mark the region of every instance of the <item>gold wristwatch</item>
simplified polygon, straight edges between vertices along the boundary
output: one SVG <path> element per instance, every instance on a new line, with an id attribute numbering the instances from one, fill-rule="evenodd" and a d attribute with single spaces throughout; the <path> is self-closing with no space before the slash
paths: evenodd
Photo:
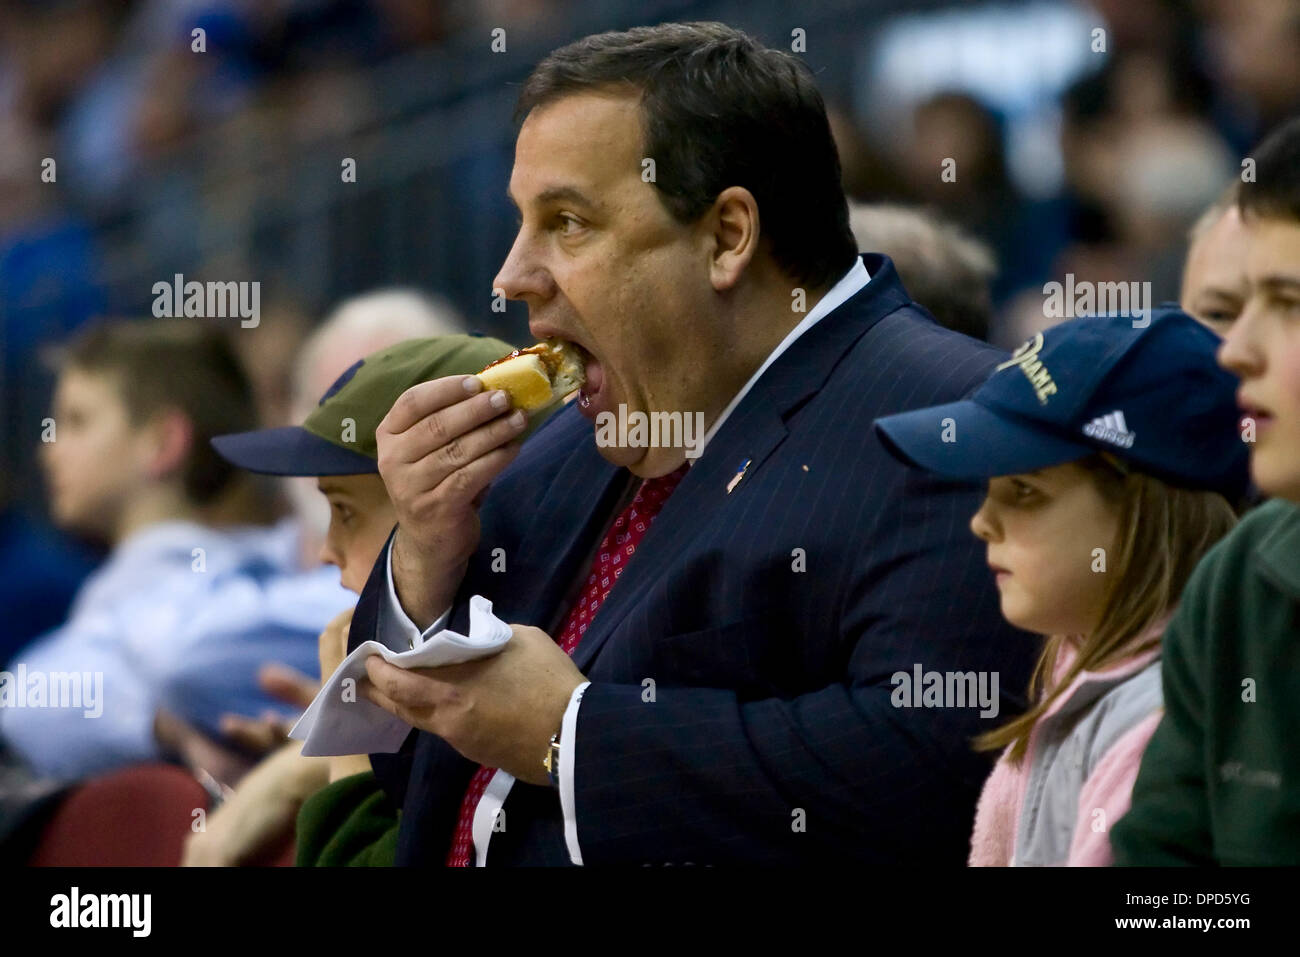
<path id="1" fill-rule="evenodd" d="M 545 757 L 542 763 L 546 770 L 551 784 L 555 788 L 559 789 L 559 764 L 560 732 L 557 732 L 550 737 L 550 743 Z"/>

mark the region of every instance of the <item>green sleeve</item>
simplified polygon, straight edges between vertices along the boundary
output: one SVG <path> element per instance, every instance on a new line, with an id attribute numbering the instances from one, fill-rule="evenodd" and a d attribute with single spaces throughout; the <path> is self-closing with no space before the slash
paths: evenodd
<path id="1" fill-rule="evenodd" d="M 1208 714 L 1208 641 L 1218 624 L 1209 617 L 1216 555 L 1207 556 L 1189 582 L 1179 609 L 1163 638 L 1162 673 L 1165 714 L 1145 750 L 1133 791 L 1131 809 L 1114 826 L 1111 837 L 1116 865 L 1214 865 L 1213 849 L 1207 794 L 1204 716 Z"/>
<path id="2" fill-rule="evenodd" d="M 398 829 L 398 818 L 372 771 L 340 779 L 312 795 L 300 810 L 297 823 L 297 849 L 296 866 L 392 866 L 394 862 Z"/>

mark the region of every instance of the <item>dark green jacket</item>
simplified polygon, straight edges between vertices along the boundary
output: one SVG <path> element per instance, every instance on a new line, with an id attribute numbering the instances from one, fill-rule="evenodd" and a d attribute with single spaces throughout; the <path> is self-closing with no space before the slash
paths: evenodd
<path id="1" fill-rule="evenodd" d="M 1132 809 L 1115 826 L 1111 838 L 1118 865 L 1210 864 L 1300 865 L 1300 506 L 1276 499 L 1255 510 L 1197 566 L 1163 642 L 1163 680 L 1166 714 L 1149 743 L 1133 790 Z"/>
<path id="2" fill-rule="evenodd" d="M 394 862 L 399 818 L 372 771 L 340 779 L 312 795 L 300 809 L 297 825 L 296 866 L 392 866 Z"/>

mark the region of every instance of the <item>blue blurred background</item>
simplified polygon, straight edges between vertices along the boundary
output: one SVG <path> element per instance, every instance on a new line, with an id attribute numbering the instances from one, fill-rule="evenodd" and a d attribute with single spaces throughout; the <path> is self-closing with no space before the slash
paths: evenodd
<path id="1" fill-rule="evenodd" d="M 491 282 L 511 243 L 515 221 L 504 195 L 512 159 L 512 109 L 518 85 L 547 51 L 588 33 L 668 20 L 720 19 L 787 49 L 801 30 L 804 52 L 831 109 L 850 197 L 923 204 L 988 242 L 996 256 L 994 342 L 1017 341 L 1019 297 L 1068 272 L 1092 281 L 1150 279 L 1157 299 L 1174 297 L 1187 226 L 1235 174 L 1244 150 L 1300 101 L 1300 5 L 1290 0 L 1006 0 L 997 3 L 840 0 L 813 3 L 521 0 L 0 0 L 0 397 L 5 439 L 0 474 L 11 499 L 37 507 L 41 497 L 32 453 L 49 400 L 49 376 L 35 360 L 38 349 L 97 314 L 149 314 L 153 283 L 171 278 L 261 281 L 263 325 L 249 358 L 263 389 L 279 388 L 294 346 L 333 302 L 376 286 L 411 285 L 449 298 L 474 328 L 510 339 L 526 339 L 526 310 L 491 311 Z M 943 182 L 937 172 L 946 157 L 957 160 L 957 182 Z M 41 182 L 42 160 L 55 159 L 56 182 Z M 356 183 L 342 182 L 342 159 L 356 161 Z M 206 52 L 192 51 L 194 28 L 205 32 Z M 497 28 L 505 31 L 505 51 L 491 50 Z"/>

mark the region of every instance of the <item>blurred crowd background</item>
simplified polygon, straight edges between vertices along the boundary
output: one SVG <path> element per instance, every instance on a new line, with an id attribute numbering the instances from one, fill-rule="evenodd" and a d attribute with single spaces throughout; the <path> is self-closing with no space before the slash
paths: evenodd
<path id="1" fill-rule="evenodd" d="M 97 315 L 149 315 L 156 281 L 260 281 L 262 322 L 232 336 L 251 369 L 267 424 L 288 421 L 292 361 L 304 338 L 340 299 L 380 287 L 408 287 L 428 293 L 469 328 L 518 342 L 527 338 L 524 306 L 492 311 L 491 282 L 514 237 L 515 215 L 504 195 L 513 155 L 512 108 L 518 85 L 545 52 L 584 34 L 670 20 L 723 19 L 780 48 L 798 44 L 831 109 L 850 198 L 924 207 L 984 245 L 992 275 L 987 338 L 1009 347 L 1042 309 L 1042 284 L 1052 279 L 1152 282 L 1156 301 L 1175 298 L 1188 226 L 1240 171 L 1241 156 L 1261 133 L 1300 105 L 1300 5 L 1292 0 L 1040 0 L 965 3 L 888 0 L 828 0 L 816 3 L 569 0 L 0 0 L 0 425 L 4 430 L 0 501 L 38 518 L 45 512 L 34 450 L 49 406 L 51 374 L 36 360 L 41 349 Z M 54 183 L 41 181 L 44 159 L 55 159 Z M 355 183 L 340 175 L 345 158 L 356 160 Z M 204 52 L 193 51 L 195 27 L 204 30 Z"/>

